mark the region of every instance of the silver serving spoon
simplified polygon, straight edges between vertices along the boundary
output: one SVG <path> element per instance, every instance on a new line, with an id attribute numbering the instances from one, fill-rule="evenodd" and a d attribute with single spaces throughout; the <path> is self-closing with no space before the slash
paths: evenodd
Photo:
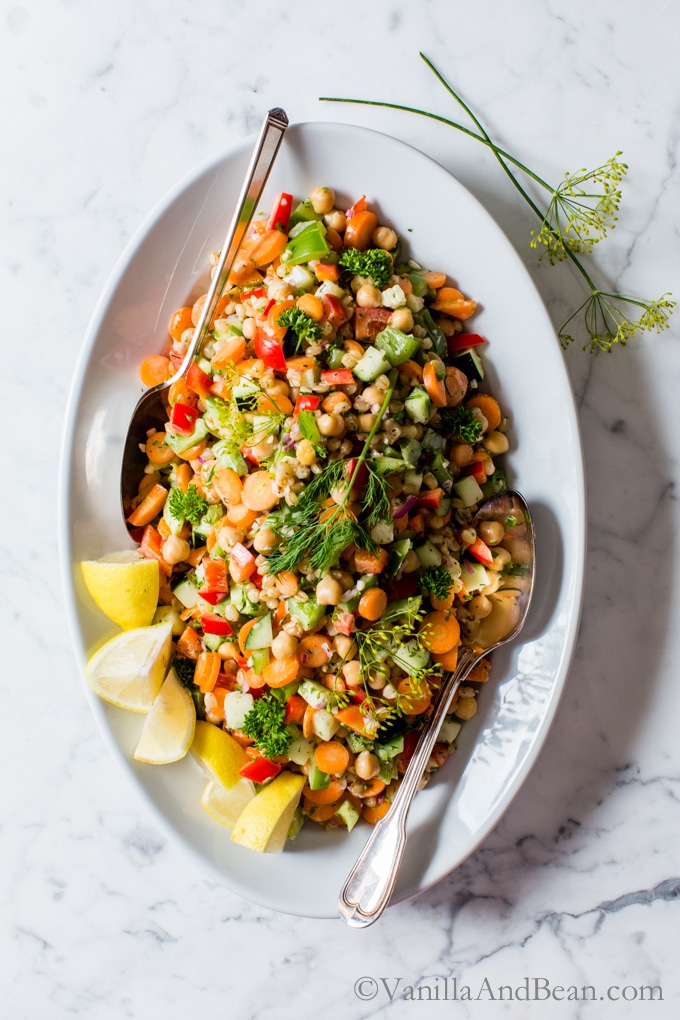
<path id="1" fill-rule="evenodd" d="M 163 429 L 168 417 L 163 397 L 171 385 L 185 374 L 194 360 L 198 357 L 208 334 L 217 304 L 227 282 L 228 276 L 258 203 L 288 124 L 288 117 L 281 108 L 269 110 L 260 130 L 227 235 L 221 250 L 220 258 L 215 269 L 204 306 L 182 365 L 172 378 L 147 390 L 139 400 L 131 418 L 123 454 L 121 472 L 121 499 L 124 517 L 137 492 L 147 459 L 139 447 L 145 443 L 149 429 Z"/>
<path id="2" fill-rule="evenodd" d="M 535 573 L 535 550 L 534 531 L 529 509 L 523 497 L 516 491 L 506 490 L 484 501 L 471 524 L 476 530 L 483 521 L 496 521 L 504 527 L 504 535 L 500 544 L 510 552 L 516 573 L 504 578 L 502 587 L 488 596 L 492 608 L 487 616 L 462 626 L 462 643 L 456 669 L 444 677 L 432 714 L 424 727 L 412 758 L 387 815 L 377 823 L 340 893 L 338 907 L 341 916 L 351 927 L 366 927 L 378 919 L 389 902 L 406 842 L 406 820 L 410 806 L 430 757 L 441 726 L 458 688 L 481 658 L 517 636 L 525 621 L 530 603 Z"/>

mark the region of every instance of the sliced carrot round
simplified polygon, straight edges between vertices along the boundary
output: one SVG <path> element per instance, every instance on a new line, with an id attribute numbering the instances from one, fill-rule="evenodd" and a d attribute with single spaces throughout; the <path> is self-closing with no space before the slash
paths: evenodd
<path id="1" fill-rule="evenodd" d="M 403 710 L 405 714 L 412 715 L 420 715 L 428 709 L 431 703 L 431 696 L 429 691 L 423 691 L 422 686 L 416 686 L 410 678 L 406 678 L 399 682 L 397 688 L 398 693 L 404 699 Z"/>
<path id="2" fill-rule="evenodd" d="M 447 406 L 447 394 L 444 380 L 438 378 L 437 370 L 437 366 L 435 362 L 429 361 L 423 366 L 423 383 L 427 392 L 435 407 L 441 408 Z"/>
<path id="3" fill-rule="evenodd" d="M 140 377 L 144 386 L 151 387 L 167 381 L 173 373 L 171 362 L 167 357 L 160 355 L 152 355 L 144 359 L 140 367 Z"/>
<path id="4" fill-rule="evenodd" d="M 256 471 L 244 478 L 242 497 L 243 504 L 251 510 L 259 512 L 272 509 L 279 502 L 279 497 L 275 490 L 274 482 L 267 471 Z"/>
<path id="5" fill-rule="evenodd" d="M 502 418 L 502 413 L 497 400 L 493 397 L 485 393 L 477 393 L 466 402 L 466 407 L 475 407 L 479 409 L 487 420 L 489 431 L 493 431 L 497 429 L 501 422 Z"/>
<path id="6" fill-rule="evenodd" d="M 145 449 L 146 455 L 152 464 L 163 465 L 168 463 L 176 456 L 171 447 L 166 443 L 166 432 L 155 432 L 148 437 L 146 442 Z"/>
<path id="7" fill-rule="evenodd" d="M 439 654 L 433 654 L 432 657 L 434 662 L 440 664 L 445 671 L 452 671 L 457 667 L 458 653 L 458 644 L 447 652 Z"/>
<path id="8" fill-rule="evenodd" d="M 246 339 L 242 336 L 233 336 L 225 339 L 211 360 L 212 369 L 221 369 L 226 367 L 230 364 L 236 364 L 243 361 L 245 357 L 247 344 Z"/>
<path id="9" fill-rule="evenodd" d="M 391 802 L 386 799 L 373 807 L 365 806 L 363 810 L 362 815 L 370 825 L 374 825 L 387 814 L 391 806 Z"/>
<path id="10" fill-rule="evenodd" d="M 451 612 L 437 610 L 428 614 L 424 617 L 420 627 L 420 633 L 422 644 L 432 652 L 438 654 L 448 652 L 457 645 L 460 637 L 460 627 L 457 619 Z"/>
<path id="11" fill-rule="evenodd" d="M 283 687 L 292 682 L 297 678 L 299 667 L 299 660 L 295 655 L 280 659 L 275 659 L 268 664 L 263 671 L 262 676 L 266 685 L 273 688 Z"/>
<path id="12" fill-rule="evenodd" d="M 212 487 L 222 501 L 228 504 L 240 503 L 243 486 L 239 475 L 231 469 L 227 468 L 220 468 L 215 471 L 212 480 Z"/>
<path id="13" fill-rule="evenodd" d="M 338 741 L 331 740 L 323 742 L 317 746 L 314 752 L 314 762 L 318 769 L 325 773 L 333 775 L 338 775 L 344 772 L 348 767 L 350 760 L 350 754 L 346 746 Z"/>
<path id="14" fill-rule="evenodd" d="M 191 306 L 185 306 L 174 312 L 170 320 L 169 329 L 170 335 L 173 340 L 180 341 L 186 329 L 192 328 L 192 310 Z"/>
<path id="15" fill-rule="evenodd" d="M 330 640 L 327 636 L 317 635 L 306 635 L 300 642 L 298 648 L 298 653 L 301 663 L 305 666 L 315 668 L 325 665 L 329 660 L 332 654 L 332 650 L 330 646 Z"/>
<path id="16" fill-rule="evenodd" d="M 371 621 L 378 621 L 387 608 L 388 600 L 386 592 L 380 588 L 371 588 L 364 592 L 360 599 L 358 609 L 359 614 L 365 619 Z"/>
<path id="17" fill-rule="evenodd" d="M 345 785 L 338 780 L 332 779 L 329 784 L 325 789 L 317 790 L 313 790 L 308 785 L 303 788 L 303 796 L 305 800 L 317 805 L 324 805 L 336 803 L 344 793 Z"/>
<path id="18" fill-rule="evenodd" d="M 228 504 L 226 516 L 231 525 L 247 530 L 257 517 L 257 512 L 247 507 L 242 503 Z"/>

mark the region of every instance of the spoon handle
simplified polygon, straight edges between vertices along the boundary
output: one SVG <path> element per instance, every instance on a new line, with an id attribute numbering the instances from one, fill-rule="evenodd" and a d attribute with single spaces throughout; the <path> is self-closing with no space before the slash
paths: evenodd
<path id="1" fill-rule="evenodd" d="M 428 762 L 442 723 L 457 690 L 483 653 L 478 650 L 462 648 L 456 669 L 443 680 L 433 713 L 422 733 L 411 760 L 387 815 L 377 823 L 340 892 L 337 909 L 350 927 L 366 927 L 378 919 L 387 905 L 393 891 L 399 866 L 406 842 L 406 820 L 410 806 Z"/>
<path id="2" fill-rule="evenodd" d="M 212 322 L 214 313 L 236 256 L 242 244 L 246 232 L 265 186 L 289 122 L 286 113 L 279 107 L 269 111 L 261 127 L 228 232 L 222 247 L 220 257 L 215 269 L 202 311 L 181 367 L 167 385 L 184 374 L 192 362 L 200 353 Z"/>

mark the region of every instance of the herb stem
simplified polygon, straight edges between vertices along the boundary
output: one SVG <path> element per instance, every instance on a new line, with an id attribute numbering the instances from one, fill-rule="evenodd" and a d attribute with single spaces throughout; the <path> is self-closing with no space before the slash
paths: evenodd
<path id="1" fill-rule="evenodd" d="M 389 386 L 385 394 L 384 400 L 376 417 L 376 420 L 367 436 L 364 446 L 358 458 L 353 472 L 348 484 L 347 493 L 345 498 L 345 502 L 348 500 L 361 467 L 366 459 L 369 450 L 384 416 L 389 406 L 396 384 L 398 376 L 398 368 L 393 368 L 389 375 Z"/>

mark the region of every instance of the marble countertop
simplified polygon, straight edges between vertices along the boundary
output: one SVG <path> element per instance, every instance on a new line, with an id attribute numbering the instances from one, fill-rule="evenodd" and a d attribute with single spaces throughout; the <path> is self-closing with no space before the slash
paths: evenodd
<path id="1" fill-rule="evenodd" d="M 671 1017 L 679 996 L 675 948 L 680 877 L 678 800 L 680 783 L 676 533 L 680 317 L 662 335 L 647 334 L 608 355 L 588 356 L 576 343 L 564 354 L 581 417 L 589 510 L 589 544 L 583 619 L 565 695 L 539 761 L 498 827 L 458 871 L 415 900 L 390 909 L 381 923 L 361 933 L 339 922 L 297 919 L 248 904 L 204 876 L 154 825 L 135 789 L 106 749 L 85 700 L 69 641 L 59 577 L 56 527 L 59 439 L 68 391 L 87 321 L 116 258 L 147 212 L 183 174 L 254 132 L 266 108 L 281 104 L 295 121 L 328 120 L 367 125 L 407 141 L 441 162 L 481 200 L 518 248 L 557 326 L 584 293 L 573 269 L 539 263 L 527 243 L 531 216 L 486 149 L 446 127 L 400 112 L 319 103 L 322 93 L 385 99 L 453 116 L 452 103 L 417 56 L 422 49 L 470 101 L 498 141 L 554 182 L 567 170 L 599 164 L 620 149 L 630 165 L 618 225 L 591 260 L 599 281 L 650 298 L 680 288 L 677 52 L 680 41 L 680 8 L 670 0 L 585 2 L 490 0 L 484 4 L 417 3 L 244 4 L 233 0 L 123 0 L 113 3 L 26 0 L 3 8 L 4 149 L 1 283 L 5 318 L 3 389 L 11 434 L 2 509 L 2 712 L 0 995 L 6 1017 L 181 1018 L 194 1009 L 209 1017 L 412 1017 Z"/>

